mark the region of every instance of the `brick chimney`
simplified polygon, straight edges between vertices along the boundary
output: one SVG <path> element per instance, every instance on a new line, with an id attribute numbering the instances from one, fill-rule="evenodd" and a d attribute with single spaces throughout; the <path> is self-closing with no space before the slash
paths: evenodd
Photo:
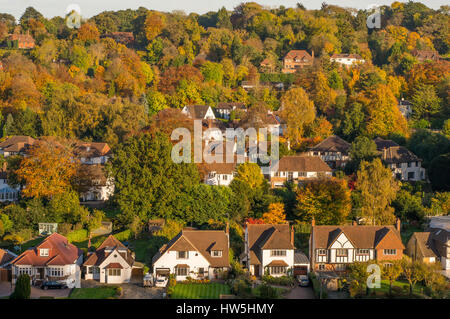
<path id="1" fill-rule="evenodd" d="M 291 244 L 294 245 L 294 227 L 292 224 L 291 229 Z"/>
<path id="2" fill-rule="evenodd" d="M 358 225 L 356 221 L 354 220 L 353 219 L 352 226 L 357 226 Z"/>
<path id="3" fill-rule="evenodd" d="M 401 220 L 398 218 L 397 217 L 396 224 L 396 228 L 398 231 L 399 233 L 401 230 Z"/>
<path id="4" fill-rule="evenodd" d="M 313 60 L 315 56 L 314 50 L 313 49 L 311 55 L 312 57 Z"/>
<path id="5" fill-rule="evenodd" d="M 229 234 L 229 222 L 226 222 L 226 231 L 225 231 L 228 236 Z"/>
<path id="6" fill-rule="evenodd" d="M 311 225 L 314 226 L 315 226 L 315 219 L 314 216 L 311 222 Z"/>

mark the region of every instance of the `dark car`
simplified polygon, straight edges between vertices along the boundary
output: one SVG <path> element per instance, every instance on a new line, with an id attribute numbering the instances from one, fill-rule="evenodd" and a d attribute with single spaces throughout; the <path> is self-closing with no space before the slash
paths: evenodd
<path id="1" fill-rule="evenodd" d="M 66 284 L 58 282 L 52 281 L 46 281 L 48 282 L 44 282 L 41 286 L 41 289 L 47 290 L 48 289 L 64 289 L 68 288 Z"/>

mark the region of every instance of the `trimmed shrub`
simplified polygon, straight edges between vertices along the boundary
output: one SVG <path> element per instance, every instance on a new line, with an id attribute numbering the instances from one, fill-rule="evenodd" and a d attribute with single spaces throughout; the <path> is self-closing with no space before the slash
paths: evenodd
<path id="1" fill-rule="evenodd" d="M 10 299 L 30 299 L 31 293 L 30 276 L 27 274 L 23 274 L 18 277 L 16 284 L 14 292 L 11 294 Z"/>

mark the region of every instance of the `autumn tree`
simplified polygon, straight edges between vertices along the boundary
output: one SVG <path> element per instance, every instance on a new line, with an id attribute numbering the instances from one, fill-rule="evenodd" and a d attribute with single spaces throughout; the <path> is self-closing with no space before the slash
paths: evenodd
<path id="1" fill-rule="evenodd" d="M 376 225 L 394 224 L 395 218 L 393 213 L 394 209 L 390 205 L 395 198 L 398 187 L 397 181 L 395 181 L 389 168 L 384 167 L 380 159 L 377 158 L 371 162 L 362 161 L 359 169 L 357 175 L 356 190 L 360 192 L 362 201 L 361 206 L 361 215 L 369 221 L 367 222 Z"/>
<path id="2" fill-rule="evenodd" d="M 87 42 L 89 42 L 98 41 L 99 39 L 100 34 L 95 24 L 91 23 L 83 23 L 79 29 L 78 28 L 77 38 L 82 41 Z"/>
<path id="3" fill-rule="evenodd" d="M 165 26 L 166 22 L 165 16 L 161 13 L 154 11 L 149 11 L 146 16 L 144 27 L 146 37 L 149 42 L 159 35 Z"/>
<path id="4" fill-rule="evenodd" d="M 389 295 L 392 295 L 392 285 L 402 273 L 403 269 L 402 270 L 401 262 L 397 260 L 392 260 L 394 261 L 387 261 L 385 265 L 383 265 L 382 270 L 382 275 L 383 279 L 385 279 L 389 281 Z"/>
<path id="5" fill-rule="evenodd" d="M 422 262 L 413 260 L 409 256 L 404 256 L 400 262 L 400 267 L 401 265 L 403 275 L 409 284 L 409 290 L 410 294 L 412 296 L 414 287 L 416 283 L 423 280 L 426 273 L 426 266 Z"/>
<path id="6" fill-rule="evenodd" d="M 287 128 L 286 137 L 292 142 L 298 144 L 303 136 L 305 125 L 311 124 L 314 120 L 316 115 L 314 104 L 309 98 L 307 93 L 301 88 L 294 88 L 287 91 L 281 100 L 282 107 L 281 116 L 286 122 Z"/>
<path id="7" fill-rule="evenodd" d="M 16 171 L 17 177 L 25 182 L 25 187 L 22 192 L 24 196 L 31 197 L 43 197 L 48 198 L 58 194 L 64 193 L 72 188 L 71 182 L 77 170 L 78 165 L 73 159 L 73 155 L 70 149 L 66 146 L 54 140 L 47 140 L 41 139 L 34 144 L 28 152 L 26 157 L 21 161 L 20 166 Z"/>
<path id="8" fill-rule="evenodd" d="M 322 180 L 314 181 L 307 183 L 298 189 L 297 194 L 297 199 L 296 214 L 301 221 L 310 221 L 314 218 L 318 225 L 338 225 L 344 222 L 350 211 L 351 207 L 350 192 L 344 180 L 332 179 L 324 179 Z"/>
<path id="9" fill-rule="evenodd" d="M 286 223 L 286 215 L 284 212 L 284 204 L 280 203 L 273 203 L 269 205 L 269 211 L 263 214 L 262 216 L 262 220 L 267 224 L 282 224 Z"/>

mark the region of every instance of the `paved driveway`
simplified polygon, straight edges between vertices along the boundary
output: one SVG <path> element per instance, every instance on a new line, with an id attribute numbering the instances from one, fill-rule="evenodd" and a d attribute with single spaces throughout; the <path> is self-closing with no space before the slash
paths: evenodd
<path id="1" fill-rule="evenodd" d="M 71 290 L 72 289 L 57 289 L 43 290 L 39 288 L 31 286 L 31 298 L 34 299 L 38 299 L 42 297 L 65 298 L 70 294 Z M 14 287 L 11 288 L 11 283 L 9 282 L 0 282 L 0 297 L 5 297 L 10 296 L 14 289 Z"/>
<path id="2" fill-rule="evenodd" d="M 285 297 L 287 299 L 315 299 L 314 293 L 312 287 L 303 287 L 297 286 L 291 290 Z"/>
<path id="3" fill-rule="evenodd" d="M 150 287 L 144 287 L 141 285 L 133 283 L 115 284 L 105 284 L 92 280 L 81 280 L 81 288 L 93 288 L 105 286 L 122 286 L 123 292 L 121 299 L 162 299 L 163 295 L 164 289 L 160 288 Z"/>

